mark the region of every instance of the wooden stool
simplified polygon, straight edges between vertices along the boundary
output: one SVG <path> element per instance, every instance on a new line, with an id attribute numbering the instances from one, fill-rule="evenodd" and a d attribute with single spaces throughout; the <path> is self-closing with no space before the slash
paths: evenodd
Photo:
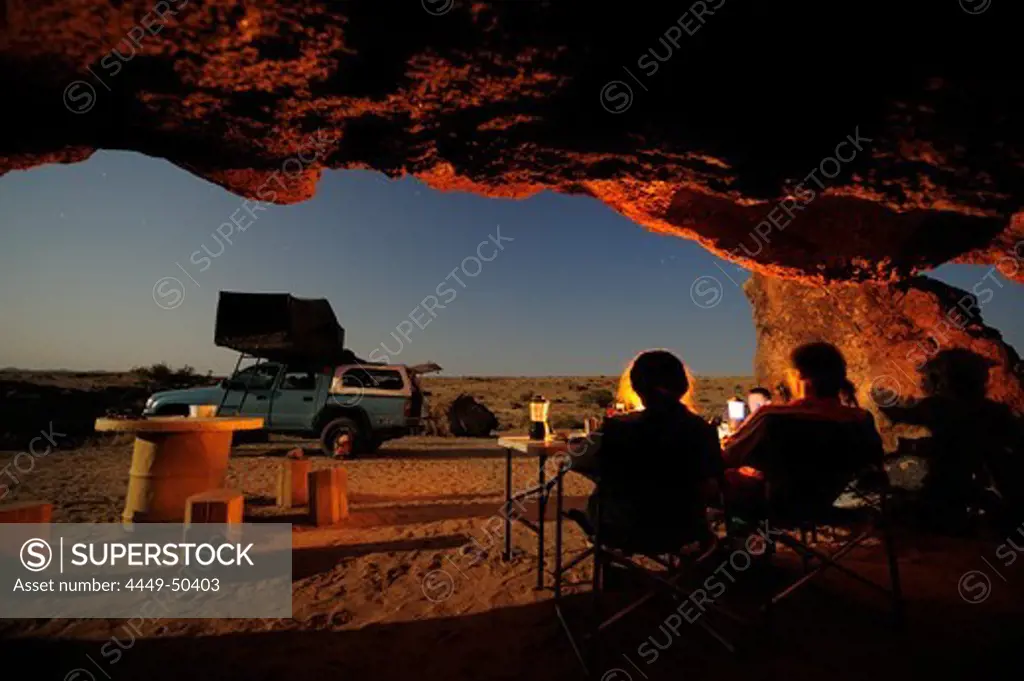
<path id="1" fill-rule="evenodd" d="M 298 506 L 306 506 L 309 502 L 309 478 L 311 463 L 308 459 L 300 458 L 289 458 L 281 462 L 279 472 L 277 494 L 277 505 L 286 508 Z"/>
<path id="2" fill-rule="evenodd" d="M 347 496 L 347 473 L 343 467 L 333 467 L 309 473 L 310 519 L 315 526 L 324 526 L 336 524 L 349 516 Z"/>
<path id="3" fill-rule="evenodd" d="M 49 502 L 27 501 L 0 505 L 0 523 L 35 523 L 46 524 L 51 522 L 53 505 Z"/>
<path id="4" fill-rule="evenodd" d="M 47 502 L 33 501 L 0 504 L 0 523 L 6 523 L 17 524 L 13 527 L 7 528 L 4 542 L 0 544 L 0 555 L 11 558 L 13 562 L 21 559 L 20 550 L 24 543 L 34 539 L 41 539 L 48 542 L 54 543 L 51 537 L 51 530 L 55 527 L 51 524 L 52 504 Z M 51 559 L 55 554 L 51 551 Z"/>
<path id="5" fill-rule="evenodd" d="M 185 524 L 198 523 L 215 523 L 238 524 L 243 523 L 244 505 L 244 497 L 242 493 L 236 490 L 224 489 L 216 489 L 193 495 L 187 498 L 185 512 Z"/>

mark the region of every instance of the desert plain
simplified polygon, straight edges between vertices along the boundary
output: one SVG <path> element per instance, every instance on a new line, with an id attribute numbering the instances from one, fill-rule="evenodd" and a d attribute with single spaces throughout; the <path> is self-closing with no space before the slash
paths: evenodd
<path id="1" fill-rule="evenodd" d="M 316 441 L 272 435 L 269 441 L 234 446 L 226 485 L 245 494 L 247 520 L 293 522 L 293 618 L 276 620 L 120 619 L 0 620 L 1 659 L 35 679 L 86 681 L 109 679 L 179 679 L 183 667 L 198 679 L 361 678 L 368 679 L 579 679 L 579 669 L 554 615 L 551 590 L 536 590 L 536 536 L 514 524 L 512 561 L 501 556 L 504 454 L 494 438 L 410 437 L 388 442 L 376 453 L 342 461 L 315 455 Z M 953 668 L 981 676 L 1017 649 L 1024 631 L 1024 567 L 1010 565 L 997 574 L 994 541 L 901 536 L 900 563 L 909 616 L 904 630 L 890 629 L 887 607 L 873 592 L 828 571 L 817 580 L 813 597 L 798 594 L 784 604 L 772 629 L 740 627 L 733 632 L 744 652 L 729 656 L 697 627 L 664 628 L 672 603 L 637 614 L 610 633 L 603 681 L 680 678 L 736 679 L 825 676 L 835 679 L 944 677 Z M 55 523 L 119 522 L 124 505 L 132 446 L 131 437 L 87 432 L 98 404 L 129 411 L 147 392 L 131 373 L 6 371 L 0 373 L 0 411 L 5 413 L 0 467 L 9 472 L 3 503 L 43 499 L 53 503 Z M 528 396 L 539 392 L 550 399 L 554 427 L 573 428 L 587 416 L 597 416 L 620 379 L 616 377 L 434 377 L 424 381 L 435 412 L 459 394 L 470 394 L 496 412 L 502 433 L 524 432 Z M 304 509 L 275 506 L 276 475 L 286 452 L 298 446 L 308 452 L 313 468 L 346 467 L 351 516 L 337 527 L 311 528 Z M 751 377 L 700 377 L 694 402 L 710 418 L 728 399 L 754 386 Z M 753 583 L 733 564 L 734 584 L 723 597 L 758 622 Z M 886 581 L 885 557 L 874 542 L 855 554 L 852 565 L 880 582 Z M 584 613 L 590 568 L 586 561 L 571 576 L 569 604 Z M 526 489 L 537 480 L 536 460 L 520 455 L 514 459 L 513 490 Z M 56 444 L 43 456 L 25 458 L 28 437 L 50 426 Z M 569 505 L 581 508 L 592 488 L 588 481 L 569 475 L 565 484 Z M 567 557 L 587 548 L 584 535 L 569 523 L 566 536 Z M 986 595 L 965 588 L 964 575 L 988 576 Z M 657 660 L 635 654 L 644 643 L 659 643 Z M 550 567 L 555 547 L 549 530 L 545 550 Z M 832 530 L 824 528 L 820 544 L 827 548 Z M 783 556 L 783 564 L 797 570 L 795 556 Z M 528 505 L 525 514 L 536 519 L 536 505 Z"/>

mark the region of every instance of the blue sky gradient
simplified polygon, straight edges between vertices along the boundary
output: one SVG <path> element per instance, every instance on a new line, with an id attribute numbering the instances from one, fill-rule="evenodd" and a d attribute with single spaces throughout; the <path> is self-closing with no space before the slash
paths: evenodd
<path id="1" fill-rule="evenodd" d="M 303 297 L 327 297 L 346 330 L 349 347 L 365 357 L 383 343 L 387 351 L 402 350 L 391 360 L 405 363 L 435 361 L 445 368 L 445 375 L 615 375 L 638 350 L 659 346 L 677 351 L 699 375 L 752 373 L 754 334 L 749 305 L 738 287 L 750 275 L 693 243 L 650 233 L 593 199 L 545 193 L 525 200 L 495 200 L 462 193 L 435 192 L 414 179 L 390 180 L 371 171 L 327 171 L 313 200 L 295 206 L 270 206 L 242 230 L 229 235 L 230 245 L 213 232 L 233 214 L 250 222 L 242 208 L 244 200 L 160 160 L 128 152 L 98 152 L 88 162 L 68 166 L 53 165 L 0 177 L 0 366 L 115 370 L 162 361 L 201 370 L 228 371 L 235 354 L 212 344 L 218 290 L 287 291 Z M 983 310 L 987 321 L 1020 349 L 1024 345 L 1023 287 L 1008 282 Z M 968 266 L 944 266 L 934 276 L 968 290 L 988 269 Z M 691 286 L 698 277 L 716 277 L 721 292 L 699 287 L 701 303 L 719 302 L 704 310 L 691 299 Z M 478 245 L 500 234 L 502 250 L 480 246 L 480 254 L 492 261 L 462 261 L 477 255 Z M 423 299 L 436 295 L 441 306 L 424 313 Z"/>

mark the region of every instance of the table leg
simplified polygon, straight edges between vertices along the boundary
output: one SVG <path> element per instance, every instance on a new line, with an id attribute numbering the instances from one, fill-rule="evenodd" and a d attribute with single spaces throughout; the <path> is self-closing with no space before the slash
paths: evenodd
<path id="1" fill-rule="evenodd" d="M 504 552 L 503 556 L 505 561 L 511 560 L 511 527 L 512 523 L 511 519 L 512 475 L 512 448 L 506 448 L 505 492 L 505 503 L 503 511 L 504 527 Z"/>
<path id="2" fill-rule="evenodd" d="M 223 487 L 231 449 L 231 431 L 176 431 L 171 432 L 138 432 L 136 436 L 122 521 L 127 523 L 142 522 L 182 523 L 185 519 L 186 500 L 189 496 Z"/>
<path id="3" fill-rule="evenodd" d="M 561 554 L 562 548 L 562 525 L 563 503 L 563 474 L 558 474 L 556 486 L 555 541 L 555 565 L 554 569 L 555 579 L 555 599 L 561 598 L 562 566 Z"/>
<path id="4" fill-rule="evenodd" d="M 544 524 L 546 501 L 546 494 L 544 489 L 545 481 L 545 470 L 546 456 L 542 454 L 538 457 L 539 463 L 539 475 L 540 495 L 538 499 L 538 577 L 537 590 L 544 589 Z"/>

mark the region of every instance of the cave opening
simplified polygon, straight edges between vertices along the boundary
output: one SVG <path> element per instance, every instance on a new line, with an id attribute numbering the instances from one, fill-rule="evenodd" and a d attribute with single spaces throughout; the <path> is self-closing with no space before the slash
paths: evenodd
<path id="1" fill-rule="evenodd" d="M 3 204 L 10 207 L 3 279 L 12 304 L 15 289 L 33 296 L 33 305 L 8 305 L 17 334 L 6 364 L 54 368 L 65 365 L 70 350 L 81 368 L 116 369 L 160 360 L 224 372 L 234 359 L 209 343 L 217 290 L 285 291 L 332 300 L 354 350 L 413 361 L 436 360 L 454 375 L 615 375 L 636 352 L 648 347 L 671 347 L 700 375 L 749 375 L 754 348 L 753 321 L 741 287 L 750 273 L 711 254 L 695 242 L 648 231 L 592 198 L 545 193 L 519 200 L 489 198 L 461 192 L 439 192 L 412 178 L 394 180 L 365 171 L 327 171 L 313 200 L 290 206 L 260 206 L 197 178 L 164 161 L 128 152 L 99 152 L 83 163 L 10 174 L 0 183 Z M 118 306 L 126 313 L 92 318 L 87 309 L 99 301 Z M 78 324 L 74 341 L 60 331 L 69 318 Z M 119 338 L 117 351 L 106 340 Z"/>
<path id="2" fill-rule="evenodd" d="M 776 388 L 798 343 L 825 339 L 843 350 L 859 403 L 870 409 L 885 441 L 891 482 L 912 488 L 931 434 L 973 489 L 996 478 L 974 465 L 993 452 L 983 412 L 933 411 L 930 434 L 884 411 L 931 395 L 940 359 L 985 360 L 956 379 L 984 377 L 988 414 L 1023 416 L 1024 278 L 1024 112 L 1016 22 L 1004 20 L 1011 3 L 971 0 L 923 3 L 687 1 L 598 11 L 572 3 L 432 0 L 392 3 L 13 0 L 0 4 L 0 83 L 18 96 L 0 150 L 0 365 L 38 369 L 0 372 L 0 498 L 62 525 L 121 522 L 136 496 L 124 482 L 138 470 L 129 442 L 97 436 L 99 422 L 162 422 L 149 407 L 178 393 L 181 415 L 194 412 L 180 394 L 210 391 L 235 360 L 212 336 L 219 291 L 284 291 L 331 301 L 352 349 L 371 359 L 442 365 L 433 406 L 463 393 L 495 411 L 500 425 L 367 438 L 318 408 L 302 437 L 278 431 L 233 450 L 222 486 L 246 523 L 296 523 L 293 572 L 281 580 L 294 605 L 263 620 L 136 618 L 142 653 L 106 655 L 119 620 L 69 618 L 57 612 L 3 626 L 39 675 L 68 677 L 116 663 L 119 675 L 177 678 L 185 668 L 223 677 L 342 669 L 379 679 L 494 677 L 495 661 L 529 678 L 565 677 L 577 671 L 570 646 L 552 637 L 545 564 L 526 569 L 552 543 L 515 536 L 516 560 L 498 557 L 502 491 L 538 483 L 535 461 L 501 453 L 510 434 L 526 432 L 536 391 L 552 397 L 552 426 L 566 434 L 599 412 L 628 361 L 644 349 L 668 347 L 697 375 L 696 408 L 709 418 L 752 385 Z M 743 614 L 771 611 L 779 634 L 799 633 L 801 646 L 772 646 L 770 666 L 782 673 L 827 669 L 833 678 L 905 677 L 960 668 L 983 674 L 1014 648 L 1024 592 L 1010 569 L 1020 552 L 1022 485 L 999 485 L 1009 503 L 950 497 L 974 527 L 919 522 L 942 507 L 899 495 L 878 539 L 850 552 L 848 566 L 905 599 L 911 626 L 891 635 L 880 627 L 886 604 L 831 570 L 775 609 L 755 591 L 789 572 L 799 585 L 827 564 L 780 549 L 753 570 L 714 600 Z M 723 679 L 763 677 L 763 655 L 717 658 L 704 639 L 647 635 L 692 611 L 679 608 L 611 626 L 593 677 L 670 674 L 695 660 Z M 330 527 L 293 504 L 303 466 L 332 474 L 352 497 L 351 517 Z M 839 558 L 846 529 L 832 524 L 809 531 L 818 552 Z M 999 443 L 1004 482 L 1024 480 L 1019 445 Z M 574 578 L 569 601 L 582 597 L 601 560 Z M 588 505 L 589 481 L 567 484 L 568 500 Z M 732 633 L 732 623 L 710 612 L 695 623 Z M 570 526 L 569 549 L 587 551 L 587 532 Z M 425 403 L 412 398 L 385 418 L 407 418 Z M 735 574 L 738 542 L 715 561 Z M 673 482 L 655 466 L 639 466 L 657 482 Z M 295 384 L 280 369 L 269 387 Z"/>
<path id="3" fill-rule="evenodd" d="M 614 376 L 641 349 L 664 346 L 680 355 L 696 376 L 713 377 L 716 388 L 701 398 L 701 408 L 717 411 L 728 394 L 758 383 L 770 389 L 780 382 L 789 349 L 806 340 L 828 339 L 846 352 L 861 401 L 871 404 L 873 391 L 910 398 L 919 394 L 919 366 L 942 349 L 968 346 L 992 359 L 994 398 L 1021 409 L 1019 357 L 1012 346 L 1022 346 L 1020 254 L 1012 249 L 995 265 L 945 265 L 928 275 L 896 284 L 852 283 L 812 284 L 755 274 L 706 250 L 696 242 L 646 230 L 593 198 L 545 193 L 514 200 L 435 190 L 413 178 L 392 179 L 367 171 L 327 171 L 313 200 L 293 206 L 257 205 L 162 161 L 129 152 L 99 152 L 86 162 L 8 175 L 0 185 L 4 206 L 11 206 L 2 282 L 15 333 L 5 365 L 49 368 L 122 369 L 159 360 L 223 372 L 233 359 L 209 342 L 217 290 L 290 291 L 301 296 L 330 298 L 347 330 L 349 345 L 365 356 L 413 362 L 437 361 L 453 375 Z M 108 317 L 89 312 L 100 300 L 125 312 Z M 69 322 L 77 328 L 73 339 L 62 331 Z M 24 294 L 32 297 L 32 305 L 14 304 Z"/>

